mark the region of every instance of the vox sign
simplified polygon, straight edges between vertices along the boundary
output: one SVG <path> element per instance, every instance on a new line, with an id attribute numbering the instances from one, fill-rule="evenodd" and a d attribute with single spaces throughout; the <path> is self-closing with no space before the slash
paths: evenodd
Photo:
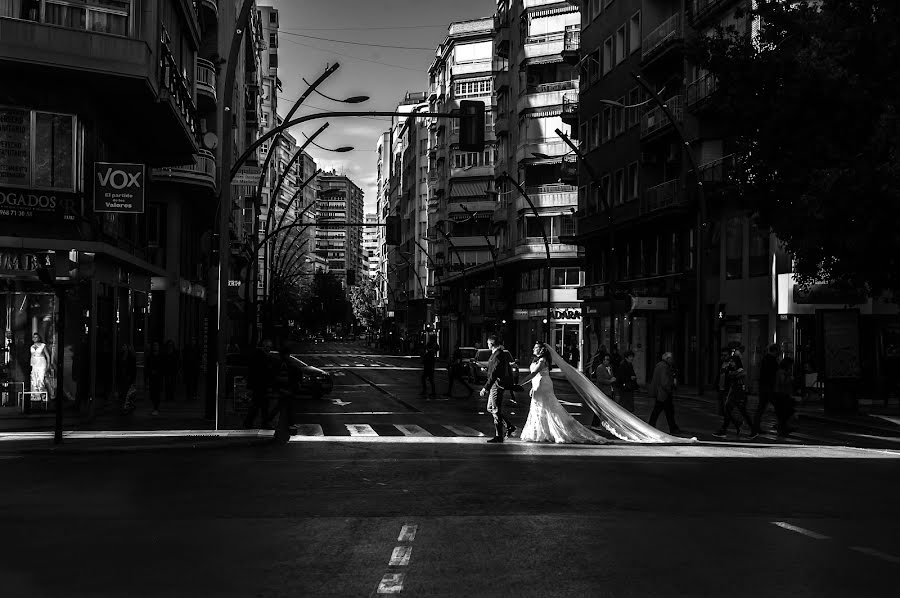
<path id="1" fill-rule="evenodd" d="M 146 187 L 145 168 L 144 164 L 94 162 L 94 212 L 143 213 L 145 209 L 145 191 Z"/>

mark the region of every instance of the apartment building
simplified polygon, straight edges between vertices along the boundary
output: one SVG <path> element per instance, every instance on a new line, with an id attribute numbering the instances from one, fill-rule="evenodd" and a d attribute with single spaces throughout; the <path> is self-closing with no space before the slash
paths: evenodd
<path id="1" fill-rule="evenodd" d="M 319 226 L 316 230 L 316 252 L 326 260 L 329 270 L 347 286 L 347 272 L 353 269 L 354 275 L 359 275 L 362 261 L 362 226 L 329 226 L 328 221 L 360 224 L 363 218 L 363 191 L 346 175 L 332 171 L 318 176 L 318 196 L 316 206 L 317 213 L 316 220 Z"/>
<path id="2" fill-rule="evenodd" d="M 390 213 L 390 183 L 392 135 L 393 131 L 389 130 L 382 133 L 379 137 L 376 146 L 376 215 L 379 223 L 384 223 Z M 388 284 L 388 263 L 386 257 L 389 248 L 386 244 L 385 227 L 378 227 L 376 231 L 379 253 L 378 273 L 376 277 L 376 287 L 378 291 L 379 306 L 386 312 L 382 315 L 387 315 L 387 305 L 389 293 Z"/>
<path id="3" fill-rule="evenodd" d="M 116 348 L 130 343 L 140 355 L 153 342 L 172 339 L 179 347 L 196 338 L 201 344 L 209 321 L 208 296 L 219 149 L 233 138 L 224 135 L 217 108 L 221 65 L 212 60 L 229 53 L 230 33 L 236 16 L 234 6 L 212 2 L 183 3 L 172 0 L 122 0 L 102 3 L 71 1 L 64 12 L 50 1 L 10 0 L 0 3 L 0 74 L 17 85 L 0 88 L 0 138 L 4 154 L 0 163 L 0 281 L 1 322 L 6 340 L 0 353 L 0 380 L 19 391 L 32 389 L 26 373 L 32 332 L 42 335 L 51 356 L 51 371 L 63 371 L 61 379 L 51 376 L 41 383 L 52 397 L 60 383 L 67 399 L 94 406 L 105 402 L 115 387 Z M 247 115 L 256 100 L 245 93 L 253 88 L 258 47 L 257 23 L 251 23 L 237 70 L 238 89 L 233 136 L 239 150 L 256 132 Z M 87 277 L 66 303 L 66 330 L 55 329 L 60 307 L 51 291 L 39 282 L 34 268 L 48 265 L 62 272 L 78 267 Z M 134 195 L 128 202 L 104 199 L 109 187 L 126 185 Z M 10 404 L 10 395 L 4 391 L 3 405 Z"/>
<path id="4" fill-rule="evenodd" d="M 379 222 L 377 214 L 373 213 L 366 213 L 364 222 L 368 225 L 363 231 L 363 266 L 362 273 L 374 281 L 379 271 L 380 263 L 380 252 L 379 227 L 375 225 Z"/>

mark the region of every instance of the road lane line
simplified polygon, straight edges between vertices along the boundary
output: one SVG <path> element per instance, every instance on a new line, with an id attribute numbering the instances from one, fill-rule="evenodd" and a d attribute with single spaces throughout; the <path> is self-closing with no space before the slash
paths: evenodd
<path id="1" fill-rule="evenodd" d="M 890 555 L 871 548 L 853 546 L 849 549 L 896 564 L 900 564 L 900 557 Z"/>
<path id="2" fill-rule="evenodd" d="M 296 426 L 298 430 L 298 435 L 305 436 L 324 436 L 324 434 L 322 426 L 318 424 L 300 424 Z"/>
<path id="3" fill-rule="evenodd" d="M 393 551 L 391 558 L 389 562 L 389 566 L 405 566 L 409 564 L 412 548 L 413 547 L 404 545 L 402 546 L 396 546 Z"/>
<path id="4" fill-rule="evenodd" d="M 414 540 L 416 535 L 417 529 L 417 525 L 406 524 L 402 527 L 397 542 L 410 542 Z"/>
<path id="5" fill-rule="evenodd" d="M 472 428 L 463 425 L 443 424 L 443 426 L 452 432 L 460 436 L 471 437 L 473 436 L 478 437 L 484 437 L 485 435 L 481 432 Z"/>
<path id="6" fill-rule="evenodd" d="M 830 539 L 828 536 L 786 523 L 786 522 L 775 521 L 771 523 L 782 528 L 801 534 L 814 539 L 821 540 Z"/>
<path id="7" fill-rule="evenodd" d="M 423 428 L 417 425 L 411 424 L 394 424 L 395 427 L 402 432 L 404 436 L 433 436 L 432 434 Z"/>
<path id="8" fill-rule="evenodd" d="M 405 573 L 386 573 L 379 584 L 377 591 L 378 594 L 401 594 Z"/>
<path id="9" fill-rule="evenodd" d="M 373 429 L 371 425 L 367 424 L 345 424 L 345 426 L 348 430 L 351 436 L 378 436 L 377 432 Z"/>

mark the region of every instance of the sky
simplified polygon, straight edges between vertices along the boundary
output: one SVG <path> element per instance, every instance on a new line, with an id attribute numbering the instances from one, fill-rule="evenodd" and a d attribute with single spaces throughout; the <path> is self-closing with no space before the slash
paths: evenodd
<path id="1" fill-rule="evenodd" d="M 312 96 L 299 108 L 298 115 L 314 113 L 315 109 L 393 111 L 407 91 L 428 91 L 428 68 L 435 55 L 435 47 L 445 39 L 450 22 L 492 16 L 496 6 L 495 0 L 454 0 L 450 2 L 431 0 L 257 0 L 260 5 L 270 4 L 279 9 L 279 75 L 284 87 L 278 98 L 278 111 L 283 117 L 306 87 L 302 79 L 312 82 L 331 64 L 339 63 L 341 67 L 317 89 L 330 97 L 341 98 L 366 94 L 371 98 L 367 103 L 353 105 L 333 102 L 317 95 Z M 315 140 L 324 147 L 354 146 L 355 152 L 337 154 L 311 147 L 307 150 L 323 170 L 334 169 L 345 174 L 364 190 L 366 213 L 375 212 L 376 162 L 376 146 L 379 135 L 390 128 L 390 119 L 366 118 L 329 119 L 330 127 Z M 324 121 L 313 121 L 290 130 L 300 144 L 304 141 L 303 133 L 312 134 Z M 404 49 L 379 46 L 399 46 L 418 49 Z"/>

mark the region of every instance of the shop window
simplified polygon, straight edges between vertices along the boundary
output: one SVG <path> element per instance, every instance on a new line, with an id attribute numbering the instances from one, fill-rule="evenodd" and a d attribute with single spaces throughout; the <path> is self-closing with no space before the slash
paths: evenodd
<path id="1" fill-rule="evenodd" d="M 10 108 L 0 108 L 0 121 L 5 126 L 0 136 L 0 185 L 28 188 L 75 191 L 75 171 L 78 160 L 76 154 L 76 125 L 74 116 L 69 115 Z"/>
<path id="2" fill-rule="evenodd" d="M 570 287 L 579 286 L 580 282 L 580 269 L 576 267 L 574 268 L 553 268 L 553 286 L 558 287 Z"/>
<path id="3" fill-rule="evenodd" d="M 725 263 L 726 279 L 730 280 L 742 278 L 743 254 L 743 219 L 739 217 L 733 217 L 726 220 L 725 241 Z"/>

